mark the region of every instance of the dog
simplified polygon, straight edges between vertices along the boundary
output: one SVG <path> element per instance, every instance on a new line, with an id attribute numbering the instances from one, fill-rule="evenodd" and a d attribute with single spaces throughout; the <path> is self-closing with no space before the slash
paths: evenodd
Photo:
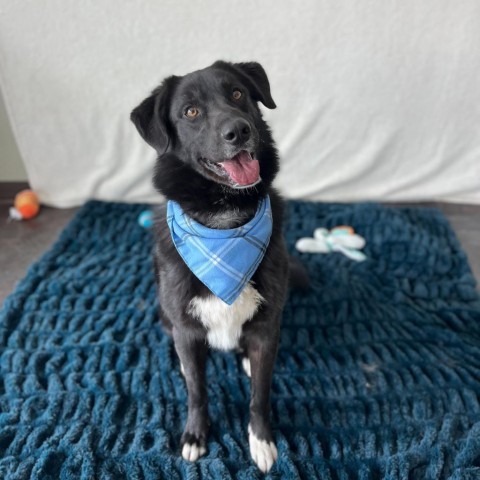
<path id="1" fill-rule="evenodd" d="M 153 185 L 168 200 L 167 205 L 161 206 L 154 227 L 155 244 L 154 259 L 162 326 L 172 336 L 188 392 L 188 416 L 180 444 L 183 458 L 193 462 L 206 453 L 209 420 L 208 416 L 205 365 L 209 348 L 241 351 L 243 368 L 251 380 L 250 418 L 248 428 L 249 447 L 253 460 L 263 472 L 268 472 L 278 456 L 270 424 L 270 389 L 280 333 L 280 318 L 287 294 L 291 264 L 282 235 L 283 201 L 272 185 L 279 168 L 279 160 L 270 129 L 263 119 L 258 102 L 270 109 L 276 108 L 264 68 L 257 62 L 237 63 L 218 61 L 208 67 L 183 76 L 168 76 L 131 114 L 131 119 L 142 137 L 158 154 L 153 177 Z M 218 252 L 232 241 L 231 261 L 244 262 L 250 253 L 255 259 L 238 278 L 231 279 L 233 267 L 225 263 Z M 244 228 L 255 230 L 254 239 L 230 238 Z M 297 284 L 307 283 L 297 268 Z M 233 292 L 217 293 L 231 284 Z M 198 241 L 196 233 L 200 230 L 207 235 Z M 238 241 L 246 247 L 238 249 Z"/>

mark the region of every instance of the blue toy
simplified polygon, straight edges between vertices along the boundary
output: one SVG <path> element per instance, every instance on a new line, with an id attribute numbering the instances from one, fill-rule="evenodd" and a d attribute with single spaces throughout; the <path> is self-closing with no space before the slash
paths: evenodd
<path id="1" fill-rule="evenodd" d="M 149 210 L 144 210 L 146 211 L 142 211 L 138 217 L 138 222 L 141 227 L 146 228 L 151 228 L 153 225 L 153 211 Z"/>

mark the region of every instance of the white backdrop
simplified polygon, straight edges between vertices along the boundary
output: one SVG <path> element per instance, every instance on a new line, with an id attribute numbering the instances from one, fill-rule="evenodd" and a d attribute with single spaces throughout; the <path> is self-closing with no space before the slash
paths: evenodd
<path id="1" fill-rule="evenodd" d="M 261 62 L 269 75 L 277 110 L 266 112 L 282 155 L 282 171 L 276 184 L 287 197 L 342 201 L 374 199 L 395 200 L 436 199 L 480 203 L 480 2 L 476 0 L 300 0 L 224 1 L 154 0 L 0 0 L 0 81 L 14 131 L 32 185 L 44 203 L 64 207 L 80 204 L 88 198 L 127 201 L 159 201 L 149 182 L 156 153 L 144 144 L 129 121 L 129 113 L 167 74 L 183 74 L 208 65 L 217 59 Z"/>

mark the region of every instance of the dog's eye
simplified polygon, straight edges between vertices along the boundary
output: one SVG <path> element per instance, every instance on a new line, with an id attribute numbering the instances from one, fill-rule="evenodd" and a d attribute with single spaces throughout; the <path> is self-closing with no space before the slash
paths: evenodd
<path id="1" fill-rule="evenodd" d="M 190 107 L 185 110 L 184 115 L 189 118 L 196 118 L 199 114 L 200 113 L 198 109 L 194 107 Z"/>
<path id="2" fill-rule="evenodd" d="M 232 94 L 232 98 L 235 100 L 239 100 L 242 96 L 242 92 L 240 90 L 236 89 L 237 90 L 234 90 Z"/>

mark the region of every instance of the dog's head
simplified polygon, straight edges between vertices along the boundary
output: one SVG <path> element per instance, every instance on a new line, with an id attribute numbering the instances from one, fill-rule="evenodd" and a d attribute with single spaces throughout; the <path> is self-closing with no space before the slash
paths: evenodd
<path id="1" fill-rule="evenodd" d="M 269 82 L 263 67 L 255 62 L 235 64 L 219 61 L 208 67 L 181 77 L 173 76 L 166 78 L 131 114 L 132 120 L 144 140 L 159 153 L 159 162 L 175 159 L 192 169 L 204 179 L 232 190 L 243 190 L 262 183 L 270 184 L 278 169 L 276 154 L 268 127 L 263 120 L 257 104 L 259 102 L 272 109 L 276 107 L 271 95 Z"/>

